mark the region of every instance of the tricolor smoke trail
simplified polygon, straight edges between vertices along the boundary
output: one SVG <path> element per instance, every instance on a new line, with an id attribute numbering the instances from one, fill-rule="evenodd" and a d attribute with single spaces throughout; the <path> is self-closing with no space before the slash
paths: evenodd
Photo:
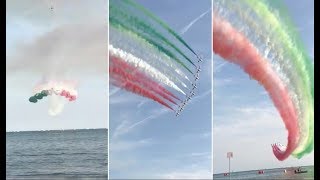
<path id="1" fill-rule="evenodd" d="M 110 33 L 109 38 L 109 64 L 110 82 L 114 85 L 139 95 L 149 98 L 170 109 L 174 110 L 174 106 L 180 103 L 186 103 L 194 93 L 194 88 L 199 77 L 200 67 L 197 61 L 199 57 L 191 47 L 174 31 L 165 23 L 143 7 L 130 0 L 109 0 L 109 29 Z"/>
<path id="2" fill-rule="evenodd" d="M 60 114 L 63 111 L 65 103 L 68 101 L 74 101 L 76 100 L 78 96 L 78 92 L 75 88 L 77 83 L 74 81 L 63 81 L 52 80 L 48 81 L 42 82 L 35 86 L 33 90 L 33 96 L 29 97 L 29 101 L 33 103 L 37 103 L 39 100 L 44 98 L 45 97 L 49 98 L 49 105 L 48 114 L 52 116 L 56 116 Z"/>
<path id="3" fill-rule="evenodd" d="M 213 52 L 227 61 L 237 64 L 248 74 L 265 88 L 281 116 L 286 128 L 288 131 L 288 140 L 287 145 L 282 147 L 278 144 L 272 145 L 273 152 L 277 159 L 283 161 L 291 155 L 297 158 L 300 158 L 313 150 L 314 128 L 314 84 L 314 68 L 311 61 L 302 44 L 297 37 L 287 15 L 282 12 L 281 17 L 264 1 L 247 0 L 241 1 L 233 1 L 215 0 L 213 10 Z"/>

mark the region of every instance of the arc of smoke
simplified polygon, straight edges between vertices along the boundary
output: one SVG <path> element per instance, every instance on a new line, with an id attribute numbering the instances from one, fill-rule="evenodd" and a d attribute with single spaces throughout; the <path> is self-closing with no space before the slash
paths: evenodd
<path id="1" fill-rule="evenodd" d="M 109 51 L 111 55 L 118 57 L 124 60 L 129 63 L 131 63 L 147 72 L 152 76 L 159 81 L 176 90 L 180 92 L 185 95 L 186 95 L 177 85 L 164 75 L 156 69 L 151 66 L 147 63 L 141 59 L 129 53 L 123 51 L 123 50 L 116 48 L 114 48 L 110 43 L 109 47 Z"/>
<path id="2" fill-rule="evenodd" d="M 160 85 L 155 82 L 142 73 L 138 71 L 138 69 L 127 64 L 125 62 L 118 58 L 113 56 L 109 56 L 110 62 L 110 67 L 109 69 L 110 73 L 114 73 L 124 77 L 129 81 L 135 82 L 140 84 L 151 91 L 152 91 L 158 94 L 167 100 L 175 104 L 176 104 L 169 96 L 176 98 L 175 96 Z M 130 71 L 130 74 L 126 73 Z"/>
<path id="3" fill-rule="evenodd" d="M 155 29 L 154 29 L 152 24 L 148 24 L 144 21 L 142 21 L 136 17 L 131 14 L 129 15 L 123 10 L 125 9 L 118 8 L 111 4 L 109 8 L 110 10 L 110 18 L 109 16 L 110 21 L 118 22 L 118 24 L 122 24 L 122 26 L 123 26 L 127 25 L 127 29 L 138 32 L 142 30 L 143 30 L 143 33 L 141 31 L 140 34 L 148 34 L 151 37 L 157 38 L 157 41 L 162 42 L 163 42 L 172 48 L 182 56 L 190 63 L 194 66 L 196 67 L 196 66 L 189 57 L 188 57 L 175 45 Z M 121 22 L 124 21 L 126 22 Z"/>
<path id="4" fill-rule="evenodd" d="M 199 57 L 197 53 L 195 53 L 195 52 L 181 37 L 173 30 L 164 22 L 142 6 L 138 4 L 131 0 L 125 0 L 123 1 L 129 5 L 131 5 L 137 9 L 141 11 L 151 18 L 152 19 L 158 23 L 164 28 L 178 40 L 185 46 L 199 59 Z"/>
<path id="5" fill-rule="evenodd" d="M 230 23 L 219 17 L 214 16 L 213 23 L 213 51 L 226 60 L 239 65 L 240 67 L 254 79 L 258 81 L 266 90 L 269 94 L 273 102 L 281 116 L 288 131 L 288 141 L 286 151 L 274 151 L 274 154 L 278 160 L 284 160 L 289 157 L 298 145 L 299 135 L 299 126 L 297 113 L 291 98 L 286 87 L 276 73 L 271 68 L 267 61 L 265 61 L 248 39 L 233 27 Z"/>

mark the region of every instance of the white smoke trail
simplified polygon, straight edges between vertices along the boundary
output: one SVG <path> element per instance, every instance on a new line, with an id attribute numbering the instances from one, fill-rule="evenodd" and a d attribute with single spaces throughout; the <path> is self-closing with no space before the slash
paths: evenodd
<path id="1" fill-rule="evenodd" d="M 62 112 L 64 108 L 64 106 L 67 100 L 63 97 L 56 95 L 51 95 L 49 98 L 49 105 L 48 114 L 51 116 L 56 116 L 60 114 Z"/>
<path id="2" fill-rule="evenodd" d="M 121 33 L 110 28 L 110 32 L 114 35 L 109 39 L 115 47 L 120 47 L 121 43 L 121 49 L 129 53 L 134 54 L 142 59 L 149 60 L 148 62 L 152 66 L 160 71 L 173 81 L 174 81 L 180 84 L 184 87 L 187 88 L 186 84 L 181 80 L 180 81 L 179 77 L 183 78 L 187 80 L 191 83 L 189 79 L 184 73 L 184 72 L 179 70 L 178 64 L 174 62 L 171 58 L 163 54 L 156 50 L 145 40 L 141 38 L 137 35 L 129 31 L 121 31 Z M 125 39 L 126 43 L 123 43 Z"/>
<path id="3" fill-rule="evenodd" d="M 114 48 L 110 43 L 109 45 L 109 50 L 110 54 L 118 57 L 126 61 L 127 63 L 134 64 L 135 67 L 138 67 L 145 71 L 153 77 L 159 81 L 176 90 L 180 92 L 185 95 L 186 95 L 178 86 L 163 74 L 156 69 L 151 66 L 147 63 L 141 59 L 129 53 L 123 51 L 123 50 L 116 48 Z"/>
<path id="4" fill-rule="evenodd" d="M 45 80 L 41 80 L 43 81 L 35 87 L 33 91 L 34 94 L 39 93 L 43 90 L 46 90 L 51 91 L 49 97 L 48 95 L 49 101 L 48 114 L 51 116 L 56 116 L 60 114 L 63 110 L 65 105 L 68 100 L 68 99 L 60 95 L 63 89 L 64 90 L 68 91 L 70 94 L 77 97 L 79 95 L 78 94 L 75 88 L 77 84 L 77 82 L 73 81 L 52 81 L 54 80 L 43 82 Z"/>
<path id="5" fill-rule="evenodd" d="M 203 13 L 198 17 L 192 21 L 186 26 L 182 29 L 180 34 L 182 35 L 188 31 L 193 25 L 194 24 L 208 13 L 211 12 L 211 7 L 210 9 Z"/>

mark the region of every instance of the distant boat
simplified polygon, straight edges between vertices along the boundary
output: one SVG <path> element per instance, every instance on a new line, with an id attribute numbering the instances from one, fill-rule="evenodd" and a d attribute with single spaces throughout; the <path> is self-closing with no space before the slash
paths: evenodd
<path id="1" fill-rule="evenodd" d="M 305 173 L 309 172 L 306 170 L 301 170 L 300 166 L 298 169 L 294 170 L 295 175 L 296 174 Z"/>

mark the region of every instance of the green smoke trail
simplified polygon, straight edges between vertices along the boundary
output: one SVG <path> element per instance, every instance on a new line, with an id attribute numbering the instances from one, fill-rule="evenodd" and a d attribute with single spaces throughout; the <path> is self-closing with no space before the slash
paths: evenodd
<path id="1" fill-rule="evenodd" d="M 310 100 L 310 94 L 308 94 L 309 88 L 307 88 L 302 84 L 301 79 L 296 70 L 287 63 L 292 64 L 291 59 L 286 57 L 284 59 L 282 56 L 283 52 L 283 43 L 278 43 L 278 34 L 273 33 L 270 29 L 271 25 L 267 23 L 261 18 L 253 17 L 252 14 L 248 8 L 243 6 L 239 3 L 234 3 L 234 1 L 224 1 L 228 6 L 228 11 L 232 13 L 236 12 L 239 17 L 250 27 L 258 38 L 264 40 L 264 44 L 266 42 L 272 43 L 273 45 L 268 44 L 269 49 L 278 54 L 274 59 L 276 60 L 273 64 L 276 70 L 280 67 L 281 70 L 279 74 L 284 72 L 289 79 L 281 79 L 288 84 L 287 85 L 293 94 L 293 98 L 297 108 L 299 111 L 299 122 L 300 136 L 299 145 L 292 154 L 294 156 L 298 158 L 302 158 L 302 155 L 297 156 L 298 152 L 302 151 L 304 148 L 308 151 L 312 151 L 313 141 L 313 136 L 310 137 L 309 133 L 313 133 L 313 124 L 311 124 L 314 116 L 312 111 L 313 107 L 309 100 Z M 292 28 L 289 30 L 291 31 L 285 30 L 291 38 L 298 37 L 297 32 Z M 281 19 L 285 18 L 290 21 L 289 15 L 288 18 L 284 12 L 284 7 L 277 8 L 282 10 L 280 15 Z M 309 148 L 305 148 L 307 143 L 311 146 Z M 272 41 L 269 41 L 270 37 L 272 37 Z M 281 5 L 278 1 L 277 6 Z M 247 9 L 244 13 L 243 9 Z M 308 132 L 307 136 L 304 132 Z M 262 50 L 263 53 L 266 49 Z M 241 27 L 243 26 L 241 23 Z M 234 21 L 238 22 L 237 20 Z"/>
<path id="2" fill-rule="evenodd" d="M 196 55 L 198 59 L 199 57 L 195 52 L 180 36 L 174 31 L 164 22 L 157 17 L 155 16 L 149 11 L 142 6 L 138 4 L 131 0 L 122 0 L 129 5 L 131 5 L 144 13 L 152 19 L 158 23 L 164 28 L 171 34 L 176 38 L 184 45 L 195 55 Z"/>
<path id="3" fill-rule="evenodd" d="M 278 36 L 278 41 L 280 41 L 286 49 L 287 53 L 290 55 L 291 59 L 298 74 L 302 81 L 302 85 L 300 85 L 305 91 L 303 92 L 307 105 L 306 110 L 308 115 L 303 121 L 307 124 L 309 129 L 308 134 L 306 140 L 299 145 L 292 155 L 298 158 L 300 158 L 304 155 L 311 152 L 313 150 L 314 130 L 314 115 L 313 111 L 314 97 L 314 68 L 309 57 L 305 52 L 301 40 L 294 43 L 290 37 L 296 35 L 293 30 L 287 31 L 287 26 L 289 29 L 293 29 L 293 25 L 288 21 L 288 18 L 284 18 L 286 24 L 282 24 L 277 17 L 273 14 L 265 3 L 261 1 L 246 0 L 246 2 L 255 12 L 262 19 L 269 24 L 271 24 L 275 30 L 275 31 Z"/>
<path id="4" fill-rule="evenodd" d="M 161 52 L 165 54 L 173 59 L 178 63 L 192 74 L 193 74 L 191 70 L 183 63 L 169 50 L 164 47 L 160 44 L 148 37 L 147 37 L 142 33 L 134 31 L 134 29 L 129 25 L 125 25 L 127 24 L 123 23 L 115 18 L 110 16 L 109 19 L 109 21 L 110 25 L 120 30 L 124 31 L 128 31 L 134 34 L 143 39 L 147 42 L 152 46 L 159 50 Z"/>
<path id="5" fill-rule="evenodd" d="M 123 50 L 127 52 L 137 52 L 137 51 L 143 54 L 141 58 L 142 59 L 150 59 L 155 58 L 159 61 L 150 61 L 150 65 L 152 65 L 156 68 L 162 72 L 171 80 L 180 84 L 184 87 L 187 88 L 186 84 L 181 80 L 181 77 L 187 79 L 185 74 L 181 71 L 177 72 L 176 69 L 178 68 L 176 64 L 171 61 L 168 57 L 164 57 L 160 51 L 160 53 L 151 45 L 143 39 L 138 36 L 130 31 L 126 31 L 125 29 L 120 28 L 118 29 L 113 26 L 111 26 L 110 30 L 110 34 L 116 35 L 110 37 L 110 41 L 114 43 L 115 46 L 118 43 L 122 44 L 121 45 Z M 143 48 L 141 48 L 141 44 L 143 44 Z M 127 42 L 128 43 L 123 43 L 123 42 Z"/>
<path id="6" fill-rule="evenodd" d="M 118 8 L 111 3 L 109 7 L 110 14 L 109 18 L 118 19 L 124 20 L 126 25 L 128 26 L 133 30 L 135 30 L 131 28 L 135 27 L 136 28 L 135 31 L 138 31 L 139 29 L 143 29 L 145 33 L 147 33 L 152 37 L 159 38 L 157 39 L 165 43 L 175 50 L 187 60 L 194 66 L 196 67 L 196 65 L 177 47 L 173 44 L 167 39 L 153 28 L 151 24 L 146 24 L 146 23 L 131 15 L 126 14 L 124 9 Z"/>

